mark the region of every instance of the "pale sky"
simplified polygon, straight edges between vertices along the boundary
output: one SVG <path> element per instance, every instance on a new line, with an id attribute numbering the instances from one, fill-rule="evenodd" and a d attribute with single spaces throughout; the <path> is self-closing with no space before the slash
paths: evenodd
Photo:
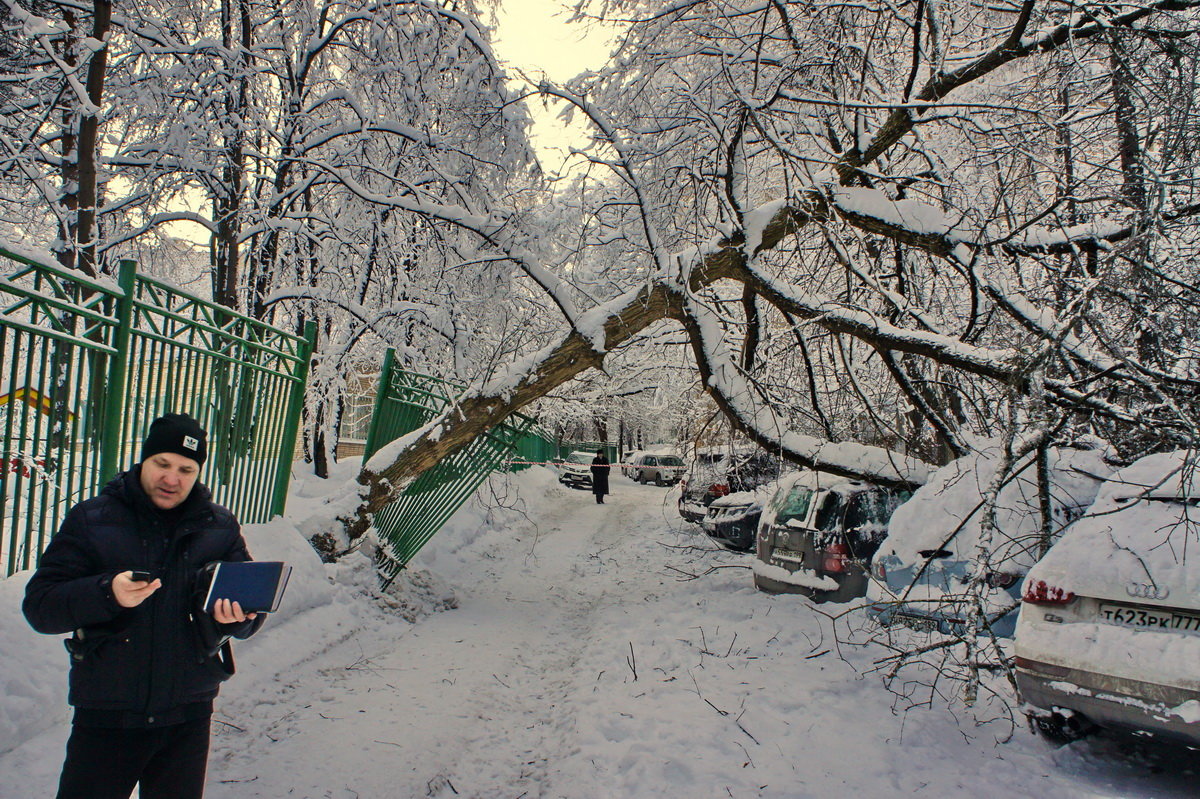
<path id="1" fill-rule="evenodd" d="M 498 0 L 498 30 L 495 35 L 494 47 L 499 56 L 514 65 L 533 72 L 541 69 L 552 81 L 562 82 L 584 70 L 597 68 L 605 62 L 611 45 L 610 39 L 594 29 L 589 31 L 580 23 L 566 24 L 570 13 L 563 0 Z"/>
<path id="2" fill-rule="evenodd" d="M 514 67 L 523 70 L 532 81 L 544 75 L 556 83 L 562 83 L 584 70 L 600 68 L 606 61 L 615 39 L 594 27 L 588 29 L 581 23 L 567 24 L 570 12 L 562 0 L 499 0 L 497 15 L 498 30 L 494 34 L 493 46 L 497 56 Z M 547 166 L 558 166 L 551 161 L 568 143 L 586 136 L 585 127 L 578 120 L 567 126 L 555 118 L 562 107 L 558 102 L 546 110 L 540 101 L 533 99 L 526 103 L 534 122 L 531 140 Z"/>

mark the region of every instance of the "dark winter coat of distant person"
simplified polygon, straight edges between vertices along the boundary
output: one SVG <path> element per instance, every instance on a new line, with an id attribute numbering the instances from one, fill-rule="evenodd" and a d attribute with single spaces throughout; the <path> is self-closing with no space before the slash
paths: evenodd
<path id="1" fill-rule="evenodd" d="M 23 611 L 35 631 L 48 634 L 74 634 L 67 642 L 71 657 L 68 700 L 75 710 L 57 797 L 61 799 L 127 799 L 139 783 L 141 799 L 199 799 L 204 793 L 212 709 L 220 683 L 232 673 L 232 662 L 219 656 L 222 636 L 249 637 L 266 618 L 244 613 L 238 604 L 221 598 L 210 616 L 203 616 L 194 597 L 200 568 L 212 561 L 250 560 L 238 521 L 230 511 L 212 502 L 210 491 L 197 480 L 206 457 L 207 435 L 197 421 L 185 415 L 168 414 L 155 420 L 143 445 L 141 462 L 108 483 L 99 495 L 73 506 L 50 542 L 26 588 Z"/>
<path id="2" fill-rule="evenodd" d="M 611 466 L 603 450 L 599 450 L 590 467 L 592 478 L 592 490 L 599 505 L 604 503 L 603 497 L 610 493 L 609 486 L 609 477 Z"/>

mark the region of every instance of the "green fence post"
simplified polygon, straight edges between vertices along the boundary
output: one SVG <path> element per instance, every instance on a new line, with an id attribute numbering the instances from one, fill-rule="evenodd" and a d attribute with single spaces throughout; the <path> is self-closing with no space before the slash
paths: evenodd
<path id="1" fill-rule="evenodd" d="M 119 470 L 119 461 L 121 449 L 125 406 L 125 388 L 134 301 L 136 270 L 136 262 L 122 259 L 119 264 L 118 284 L 124 294 L 117 301 L 116 327 L 113 340 L 115 352 L 109 365 L 103 417 L 104 429 L 102 433 L 99 470 L 101 486 L 114 477 Z"/>
<path id="2" fill-rule="evenodd" d="M 363 462 L 364 466 L 379 446 L 378 440 L 382 423 L 382 416 L 381 412 L 385 399 L 388 395 L 395 356 L 395 349 L 390 347 L 386 351 L 377 387 L 377 391 L 367 437 L 364 448 Z"/>
<path id="3" fill-rule="evenodd" d="M 309 368 L 316 341 L 317 329 L 315 321 L 310 320 L 305 323 L 303 336 L 306 343 L 301 347 L 300 360 L 289 400 L 289 409 L 281 442 L 272 503 L 271 516 L 278 516 L 284 513 L 296 441 L 302 416 Z"/>

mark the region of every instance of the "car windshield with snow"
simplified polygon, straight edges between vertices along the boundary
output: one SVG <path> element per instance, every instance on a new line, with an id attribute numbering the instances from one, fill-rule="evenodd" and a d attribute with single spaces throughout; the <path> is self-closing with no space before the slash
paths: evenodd
<path id="1" fill-rule="evenodd" d="M 1002 460 L 1002 446 L 993 444 L 942 467 L 893 515 L 888 535 L 873 558 L 871 582 L 867 589 L 871 615 L 884 624 L 896 622 L 921 630 L 958 634 L 964 633 L 976 593 L 982 602 L 984 624 L 997 636 L 1010 637 L 1015 625 L 1022 577 L 1069 524 L 1089 507 L 1102 481 L 1111 471 L 1100 448 L 1053 447 L 1047 451 L 1044 475 L 1049 494 L 1042 496 L 1035 452 L 1015 463 L 997 493 L 993 525 L 983 525 L 987 510 L 985 498 Z"/>
<path id="2" fill-rule="evenodd" d="M 843 602 L 864 595 L 867 581 L 866 566 L 887 533 L 889 520 L 896 509 L 911 495 L 910 491 L 884 487 L 861 481 L 820 472 L 806 470 L 782 479 L 763 513 L 757 543 L 757 559 L 754 565 L 754 583 L 758 589 L 774 593 L 801 593 L 817 601 Z"/>
<path id="3" fill-rule="evenodd" d="M 1027 575 L 1014 643 L 1017 688 L 1036 729 L 1049 737 L 1065 741 L 1091 730 L 1093 725 L 1172 739 L 1193 746 L 1200 746 L 1200 508 L 1200 451 L 1179 451 L 1148 456 L 1111 475 L 1088 512 L 1068 529 L 1059 543 Z"/>

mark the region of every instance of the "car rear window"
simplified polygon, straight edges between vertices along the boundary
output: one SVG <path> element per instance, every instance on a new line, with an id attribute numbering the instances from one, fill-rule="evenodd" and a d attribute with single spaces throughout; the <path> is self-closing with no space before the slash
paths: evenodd
<path id="1" fill-rule="evenodd" d="M 851 497 L 844 522 L 846 531 L 854 531 L 865 540 L 882 539 L 887 531 L 887 524 L 892 514 L 899 505 L 910 496 L 912 492 L 876 491 L 866 491 Z"/>
<path id="2" fill-rule="evenodd" d="M 782 524 L 792 519 L 803 519 L 807 517 L 813 494 L 812 489 L 805 486 L 795 485 L 778 501 L 775 518 L 777 524 Z"/>
<path id="3" fill-rule="evenodd" d="M 815 528 L 820 531 L 827 532 L 840 532 L 843 503 L 841 493 L 825 492 L 817 512 L 815 523 Z"/>

